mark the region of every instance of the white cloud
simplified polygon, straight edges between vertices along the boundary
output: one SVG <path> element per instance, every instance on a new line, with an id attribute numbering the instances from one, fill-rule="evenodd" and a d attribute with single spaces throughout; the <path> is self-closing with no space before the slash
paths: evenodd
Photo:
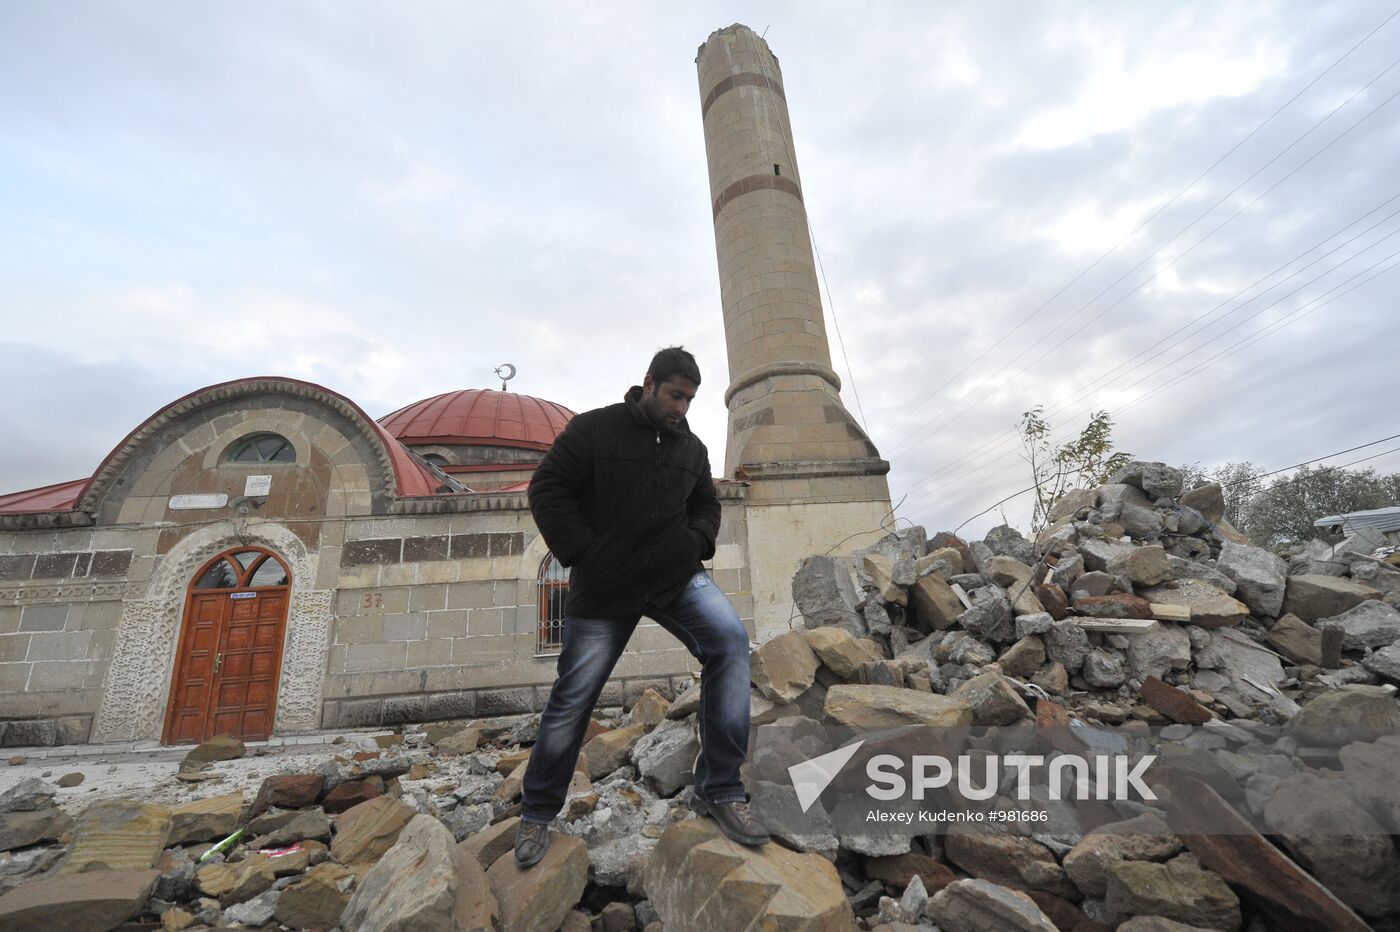
<path id="1" fill-rule="evenodd" d="M 0 52 L 0 388 L 24 407 L 0 462 L 0 491 L 72 477 L 160 404 L 208 382 L 274 371 L 322 382 L 378 415 L 439 391 L 499 384 L 490 371 L 507 360 L 521 369 L 510 388 L 582 409 L 616 400 L 658 346 L 683 341 L 699 354 L 706 378 L 690 420 L 722 459 L 726 370 L 694 52 L 710 31 L 735 19 L 728 7 L 419 6 L 412 9 L 260 6 L 161 12 L 97 3 L 79 21 L 42 5 L 7 11 Z M 902 514 L 947 528 L 1027 481 L 1008 430 L 1031 404 L 1069 402 L 1053 421 L 1065 433 L 1082 427 L 1081 410 L 1130 404 L 1257 325 L 1210 345 L 1216 326 L 1130 375 L 1101 376 L 1387 197 L 1400 142 L 1380 118 L 1368 122 L 1189 256 L 1167 265 L 1194 235 L 1168 248 L 1086 310 L 1088 302 L 1385 64 L 1400 32 L 1394 21 L 1194 190 L 1096 267 L 1091 264 L 1392 11 L 1378 3 L 1223 5 L 1200 2 L 1164 7 L 882 4 L 853 22 L 848 4 L 775 3 L 749 13 L 781 58 L 804 185 L 854 374 L 876 441 L 893 461 L 892 488 L 932 488 Z M 1382 280 L 1126 410 L 1116 434 L 1133 452 L 1170 461 L 1246 458 L 1276 466 L 1365 439 L 1385 414 L 1379 393 L 1336 386 L 1386 384 L 1388 363 L 1367 349 L 1397 338 Z M 1100 310 L 1156 270 L 1157 280 L 1091 323 Z M 1188 362 L 1129 387 L 1184 349 Z M 94 390 L 103 394 L 102 418 L 86 420 Z M 53 441 L 43 424 L 83 424 Z M 1376 85 L 1377 95 L 1400 88 L 1400 70 Z M 833 362 L 850 383 L 830 320 Z"/>

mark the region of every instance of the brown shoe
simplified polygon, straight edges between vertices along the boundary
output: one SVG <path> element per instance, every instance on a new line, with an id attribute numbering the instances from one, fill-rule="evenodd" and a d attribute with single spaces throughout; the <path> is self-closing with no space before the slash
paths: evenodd
<path id="1" fill-rule="evenodd" d="M 722 832 L 733 841 L 748 846 L 760 846 L 771 841 L 770 835 L 763 825 L 754 818 L 746 801 L 733 801 L 718 803 L 710 803 L 699 799 L 692 794 L 691 799 L 691 809 L 698 814 L 708 816 L 714 820 Z"/>
<path id="2" fill-rule="evenodd" d="M 533 823 L 522 820 L 518 826 L 514 846 L 514 856 L 517 866 L 522 869 L 531 867 L 542 859 L 550 843 L 549 827 L 547 823 Z"/>

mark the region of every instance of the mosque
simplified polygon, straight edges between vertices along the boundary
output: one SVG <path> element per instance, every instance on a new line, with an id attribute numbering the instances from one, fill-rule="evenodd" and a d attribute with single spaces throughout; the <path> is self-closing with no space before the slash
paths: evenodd
<path id="1" fill-rule="evenodd" d="M 568 577 L 535 528 L 525 496 L 531 472 L 575 412 L 554 401 L 485 388 L 455 391 L 414 402 L 377 420 L 331 388 L 289 378 L 262 375 L 205 387 L 171 402 L 129 432 L 87 478 L 0 496 L 0 746 L 98 742 L 192 743 L 223 732 L 251 740 L 330 729 L 485 716 L 541 709 L 553 681 Z M 888 466 L 843 405 L 830 357 L 780 69 L 765 41 L 737 24 L 711 34 L 697 56 L 728 360 L 728 426 L 717 553 L 707 567 L 759 642 L 788 629 L 792 615 L 791 579 L 802 559 L 843 539 L 849 549 L 878 538 L 889 513 Z M 602 703 L 620 705 L 653 684 L 680 690 L 698 665 L 666 631 L 644 620 L 615 671 Z"/>

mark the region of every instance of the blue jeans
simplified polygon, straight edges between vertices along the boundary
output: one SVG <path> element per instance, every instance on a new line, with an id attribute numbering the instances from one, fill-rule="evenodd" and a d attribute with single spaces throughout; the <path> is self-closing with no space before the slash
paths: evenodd
<path id="1" fill-rule="evenodd" d="M 698 720 L 701 750 L 695 766 L 694 793 L 702 800 L 714 803 L 745 800 L 746 796 L 739 769 L 747 754 L 750 719 L 750 673 L 748 633 L 724 593 L 702 572 L 693 577 L 684 590 L 666 607 L 649 607 L 648 615 L 676 637 L 702 664 L 702 689 Z M 604 686 L 641 616 L 618 618 L 584 618 L 566 615 L 557 676 L 541 719 L 539 734 L 529 759 L 523 783 L 522 820 L 547 824 L 561 811 L 591 715 Z"/>

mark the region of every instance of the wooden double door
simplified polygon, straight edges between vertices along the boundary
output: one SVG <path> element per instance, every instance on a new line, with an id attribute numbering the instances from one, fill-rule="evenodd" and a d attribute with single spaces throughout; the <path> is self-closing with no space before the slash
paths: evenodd
<path id="1" fill-rule="evenodd" d="M 275 554 L 256 548 L 241 548 L 216 557 L 197 573 L 187 596 L 163 737 L 165 744 L 197 743 L 219 734 L 229 734 L 244 740 L 263 740 L 272 735 L 290 589 L 288 570 Z"/>

